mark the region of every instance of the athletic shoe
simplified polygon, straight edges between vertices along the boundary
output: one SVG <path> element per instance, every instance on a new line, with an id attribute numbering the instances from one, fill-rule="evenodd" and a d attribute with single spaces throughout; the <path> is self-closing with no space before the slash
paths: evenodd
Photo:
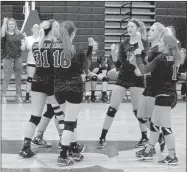
<path id="1" fill-rule="evenodd" d="M 48 143 L 46 143 L 48 142 L 44 140 L 43 137 L 34 137 L 34 138 L 31 142 L 32 145 L 40 146 L 42 148 L 47 148 L 52 146 L 52 144 Z"/>
<path id="2" fill-rule="evenodd" d="M 61 141 L 59 141 L 58 148 L 61 149 L 61 145 L 62 147 L 61 142 Z"/>
<path id="3" fill-rule="evenodd" d="M 160 133 L 158 141 L 160 146 L 160 151 L 163 152 L 166 144 L 165 139 L 163 133 Z"/>
<path id="4" fill-rule="evenodd" d="M 96 96 L 95 95 L 91 95 L 91 102 L 95 102 L 96 100 Z"/>
<path id="5" fill-rule="evenodd" d="M 73 153 L 72 155 L 72 159 L 75 161 L 80 161 L 84 159 L 84 156 L 80 153 Z"/>
<path id="6" fill-rule="evenodd" d="M 23 103 L 23 100 L 21 96 L 15 96 L 15 100 L 20 103 Z"/>
<path id="7" fill-rule="evenodd" d="M 65 159 L 60 156 L 59 155 L 57 162 L 59 165 L 65 166 L 69 166 L 74 164 L 74 161 L 68 158 L 65 158 Z"/>
<path id="8" fill-rule="evenodd" d="M 141 138 L 139 142 L 135 145 L 136 148 L 141 147 L 145 147 L 148 142 L 149 139 L 147 138 Z"/>
<path id="9" fill-rule="evenodd" d="M 36 153 L 32 151 L 30 147 L 26 149 L 23 148 L 20 152 L 19 155 L 20 156 L 23 158 L 30 158 L 35 156 L 36 154 Z"/>
<path id="10" fill-rule="evenodd" d="M 101 93 L 100 101 L 104 103 L 107 103 L 108 101 L 108 95 L 106 94 Z"/>
<path id="11" fill-rule="evenodd" d="M 90 103 L 89 96 L 85 96 L 85 103 Z"/>
<path id="12" fill-rule="evenodd" d="M 97 148 L 100 149 L 104 148 L 106 144 L 106 139 L 102 139 L 100 138 L 97 145 Z"/>
<path id="13" fill-rule="evenodd" d="M 157 162 L 160 164 L 173 165 L 177 165 L 178 163 L 178 157 L 177 159 L 176 154 L 174 158 L 172 158 L 168 155 L 169 156 L 165 156 L 167 157 L 163 160 Z"/>
<path id="14" fill-rule="evenodd" d="M 141 158 L 143 156 L 141 155 L 145 153 L 146 146 L 145 148 L 141 150 L 136 152 L 136 156 L 137 158 Z M 156 153 L 155 148 L 153 148 L 149 151 L 154 155 L 156 155 Z"/>
<path id="15" fill-rule="evenodd" d="M 6 97 L 4 95 L 2 98 L 2 103 L 5 104 L 7 103 Z"/>
<path id="16" fill-rule="evenodd" d="M 145 152 L 146 148 L 137 152 L 136 153 L 136 157 L 142 160 L 152 160 L 154 156 L 156 153 L 154 149 L 154 148 L 149 151 L 149 153 L 147 153 Z"/>
<path id="17" fill-rule="evenodd" d="M 77 143 L 76 147 L 73 147 L 71 144 L 68 149 L 69 155 L 70 156 L 72 156 L 74 152 L 75 153 L 82 153 L 84 151 L 85 147 L 85 145 L 83 144 L 79 144 Z"/>

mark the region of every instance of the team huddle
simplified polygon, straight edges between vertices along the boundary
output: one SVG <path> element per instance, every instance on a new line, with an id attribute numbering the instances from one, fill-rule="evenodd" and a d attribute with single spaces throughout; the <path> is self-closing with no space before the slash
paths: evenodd
<path id="1" fill-rule="evenodd" d="M 131 19 L 128 23 L 127 31 L 130 37 L 120 44 L 111 46 L 111 54 L 107 59 L 98 54 L 98 44 L 93 38 L 89 38 L 88 43 L 88 49 L 86 55 L 80 45 L 73 45 L 73 40 L 76 34 L 77 29 L 72 21 L 65 21 L 60 24 L 54 19 L 47 21 L 43 21 L 40 25 L 39 39 L 33 43 L 31 49 L 35 62 L 35 72 L 32 81 L 32 113 L 25 130 L 24 143 L 19 155 L 24 158 L 30 158 L 37 154 L 31 150 L 31 144 L 38 145 L 45 147 L 51 147 L 52 145 L 43 140 L 43 135 L 51 119 L 55 116 L 56 126 L 60 139 L 59 145 L 60 153 L 57 162 L 62 165 L 66 166 L 73 165 L 75 161 L 81 161 L 85 158 L 82 154 L 86 145 L 77 143 L 77 117 L 81 109 L 81 104 L 83 101 L 83 95 L 85 90 L 85 100 L 90 103 L 90 84 L 91 86 L 91 102 L 96 101 L 95 91 L 98 78 L 102 83 L 102 91 L 100 100 L 104 102 L 108 102 L 107 87 L 109 77 L 116 78 L 115 86 L 112 92 L 109 108 L 108 108 L 99 140 L 97 144 L 98 149 L 104 148 L 106 144 L 106 136 L 112 124 L 113 120 L 128 89 L 130 90 L 131 101 L 134 114 L 139 123 L 142 136 L 136 147 L 145 147 L 136 153 L 136 157 L 143 160 L 152 159 L 156 153 L 154 146 L 158 141 L 160 145 L 160 151 L 163 152 L 166 143 L 169 154 L 165 159 L 159 161 L 159 164 L 172 164 L 174 165 L 178 163 L 175 150 L 175 142 L 171 127 L 171 109 L 175 107 L 177 101 L 176 84 L 182 74 L 178 73 L 178 70 L 181 60 L 179 41 L 177 40 L 170 27 L 166 27 L 160 23 L 154 23 L 147 34 L 144 23 L 136 19 Z M 47 104 L 47 111 L 42 115 L 45 104 Z M 150 132 L 150 138 L 146 137 L 148 129 Z M 38 128 L 37 135 L 33 138 L 37 126 Z"/>

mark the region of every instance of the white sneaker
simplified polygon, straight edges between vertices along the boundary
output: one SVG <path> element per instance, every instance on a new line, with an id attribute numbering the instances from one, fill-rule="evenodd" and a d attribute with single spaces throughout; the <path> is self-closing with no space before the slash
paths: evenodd
<path id="1" fill-rule="evenodd" d="M 2 96 L 2 103 L 4 104 L 8 103 L 7 102 L 5 95 L 3 98 Z"/>
<path id="2" fill-rule="evenodd" d="M 23 103 L 23 100 L 21 96 L 16 96 L 15 98 L 17 102 L 22 103 Z"/>

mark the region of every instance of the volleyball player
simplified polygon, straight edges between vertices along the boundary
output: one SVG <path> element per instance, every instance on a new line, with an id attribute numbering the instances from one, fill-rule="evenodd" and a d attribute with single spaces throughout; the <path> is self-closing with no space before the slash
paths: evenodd
<path id="1" fill-rule="evenodd" d="M 35 70 L 35 60 L 33 56 L 32 49 L 33 42 L 34 43 L 39 41 L 39 34 L 40 26 L 38 24 L 34 24 L 31 30 L 33 34 L 33 35 L 26 37 L 25 40 L 26 48 L 27 48 L 29 52 L 28 51 L 27 64 L 27 73 L 28 77 L 27 78 L 26 89 L 26 93 L 25 102 L 29 102 L 29 97 L 30 97 L 29 93 L 30 95 L 32 81 Z"/>
<path id="2" fill-rule="evenodd" d="M 150 122 L 149 118 L 151 118 L 153 112 L 155 99 L 155 91 L 152 84 L 152 80 L 151 73 L 150 73 L 146 75 L 146 87 L 143 93 L 140 98 L 140 101 L 137 116 L 140 123 L 145 124 L 150 130 Z M 160 53 L 158 50 L 158 46 L 163 37 L 165 32 L 165 28 L 163 24 L 156 22 L 158 23 L 154 23 L 150 28 L 150 30 L 148 33 L 148 41 L 150 42 L 151 46 L 148 53 L 147 58 L 147 63 L 152 61 L 156 56 L 160 54 Z M 164 138 L 162 133 L 161 132 L 159 139 L 161 153 L 164 150 L 165 144 Z M 138 142 L 136 146 L 139 147 L 145 146 L 145 143 L 148 141 L 143 138 Z"/>
<path id="3" fill-rule="evenodd" d="M 24 158 L 28 158 L 32 157 L 36 155 L 36 153 L 31 150 L 31 141 L 33 137 L 36 128 L 39 123 L 40 123 L 41 117 L 47 98 L 52 105 L 54 109 L 60 108 L 55 99 L 53 95 L 54 94 L 53 77 L 53 66 L 49 64 L 51 64 L 51 60 L 50 51 L 52 43 L 53 37 L 58 32 L 59 28 L 59 23 L 54 20 L 50 20 L 48 21 L 44 21 L 41 26 L 39 43 L 34 43 L 32 47 L 33 51 L 33 56 L 35 57 L 36 65 L 36 72 L 35 72 L 32 84 L 32 114 L 28 123 L 27 124 L 25 129 L 24 144 L 19 154 L 20 156 Z M 57 117 L 59 122 L 63 119 L 63 115 L 58 114 L 60 115 L 58 116 Z"/>
<path id="4" fill-rule="evenodd" d="M 176 156 L 175 145 L 175 141 L 173 133 L 171 127 L 171 110 L 176 104 L 177 95 L 176 90 L 176 84 L 178 67 L 181 61 L 181 55 L 178 46 L 177 40 L 174 36 L 168 35 L 164 35 L 163 40 L 159 45 L 159 51 L 163 53 L 159 55 L 152 61 L 146 65 L 143 64 L 140 54 L 142 53 L 140 49 L 135 50 L 136 60 L 131 64 L 137 64 L 142 74 L 145 74 L 152 71 L 152 84 L 154 85 L 156 97 L 155 102 L 154 110 L 151 118 L 149 143 L 143 150 L 139 151 L 138 156 L 136 155 L 139 159 L 143 159 L 144 160 L 149 159 L 153 159 L 155 152 L 151 150 L 153 150 L 156 143 L 159 137 L 159 129 L 161 126 L 165 139 L 169 154 L 166 158 L 158 162 L 160 164 L 176 165 L 179 162 Z"/>
<path id="5" fill-rule="evenodd" d="M 89 97 L 90 83 L 91 85 L 91 101 L 94 102 L 96 101 L 95 91 L 97 83 L 98 80 L 102 81 L 102 92 L 100 98 L 101 101 L 103 102 L 107 102 L 108 100 L 107 92 L 108 84 L 108 80 L 106 75 L 107 73 L 105 58 L 98 52 L 98 45 L 99 45 L 97 41 L 93 40 L 93 38 L 88 38 L 88 43 L 89 47 L 88 48 L 87 57 L 89 60 L 91 64 L 87 75 L 86 78 L 85 86 L 86 92 L 85 101 L 88 102 L 89 102 Z M 90 82 L 91 79 L 91 84 Z"/>
<path id="6" fill-rule="evenodd" d="M 109 129 L 110 128 L 116 113 L 119 108 L 121 102 L 125 95 L 126 95 L 127 89 L 130 89 L 131 99 L 133 108 L 133 112 L 137 118 L 137 112 L 139 101 L 139 99 L 144 89 L 144 81 L 143 77 L 139 71 L 133 65 L 129 63 L 129 61 L 134 55 L 134 50 L 138 48 L 139 47 L 143 50 L 141 56 L 144 60 L 145 59 L 147 48 L 148 50 L 148 43 L 145 41 L 146 37 L 146 31 L 145 27 L 143 23 L 137 19 L 132 19 L 128 22 L 128 26 L 127 30 L 130 37 L 130 38 L 125 41 L 121 44 L 119 49 L 118 58 L 117 58 L 115 54 L 112 56 L 115 63 L 116 67 L 120 69 L 117 81 L 112 93 L 110 105 L 107 112 L 104 122 L 103 127 L 99 141 L 97 146 L 98 148 L 102 148 L 105 146 L 106 142 L 106 136 Z M 147 136 L 146 127 L 139 122 L 139 124 L 141 128 L 142 133 L 142 137 L 146 138 L 147 140 Z"/>
<path id="7" fill-rule="evenodd" d="M 80 46 L 74 46 L 72 43 L 74 38 L 76 34 L 76 29 L 74 23 L 71 21 L 65 21 L 60 24 L 60 42 L 54 43 L 52 46 L 54 58 L 54 91 L 56 99 L 62 108 L 64 108 L 65 115 L 64 122 L 64 129 L 62 134 L 61 143 L 61 148 L 60 155 L 58 158 L 58 164 L 67 166 L 71 165 L 76 161 L 80 161 L 83 159 L 83 155 L 79 152 L 76 144 L 74 145 L 73 149 L 72 159 L 69 159 L 67 154 L 69 145 L 72 140 L 77 141 L 76 127 L 77 123 L 76 120 L 81 108 L 81 105 L 83 97 L 83 83 L 81 75 L 84 69 L 88 70 L 89 61 L 87 60 L 83 50 Z"/>

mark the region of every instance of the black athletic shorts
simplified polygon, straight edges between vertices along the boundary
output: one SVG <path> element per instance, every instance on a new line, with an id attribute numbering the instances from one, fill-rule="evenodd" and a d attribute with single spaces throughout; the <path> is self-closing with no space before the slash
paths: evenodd
<path id="1" fill-rule="evenodd" d="M 78 104 L 82 103 L 83 99 L 83 92 L 79 92 L 67 91 L 62 91 L 58 92 L 55 92 L 55 97 L 58 103 L 58 104 L 62 104 L 66 102 L 67 101 L 70 103 L 74 104 Z"/>
<path id="2" fill-rule="evenodd" d="M 38 76 L 34 75 L 32 83 L 31 90 L 35 92 L 39 92 L 47 94 L 47 96 L 51 96 L 54 95 L 54 80 L 52 75 L 50 76 Z"/>
<path id="3" fill-rule="evenodd" d="M 160 93 L 156 95 L 155 104 L 155 105 L 160 106 L 171 106 L 171 108 L 174 108 L 176 106 L 177 102 L 177 95 L 176 91 L 168 91 L 164 93 Z"/>
<path id="4" fill-rule="evenodd" d="M 155 97 L 156 95 L 156 93 L 155 88 L 154 90 L 152 86 L 146 86 L 146 87 L 143 92 L 142 95 L 151 97 Z"/>
<path id="5" fill-rule="evenodd" d="M 144 88 L 144 80 L 143 76 L 141 77 L 137 77 L 136 79 L 128 81 L 126 81 L 122 80 L 118 75 L 118 78 L 116 82 L 116 86 L 117 85 L 121 86 L 127 89 L 129 89 L 131 87 L 137 87 Z"/>

